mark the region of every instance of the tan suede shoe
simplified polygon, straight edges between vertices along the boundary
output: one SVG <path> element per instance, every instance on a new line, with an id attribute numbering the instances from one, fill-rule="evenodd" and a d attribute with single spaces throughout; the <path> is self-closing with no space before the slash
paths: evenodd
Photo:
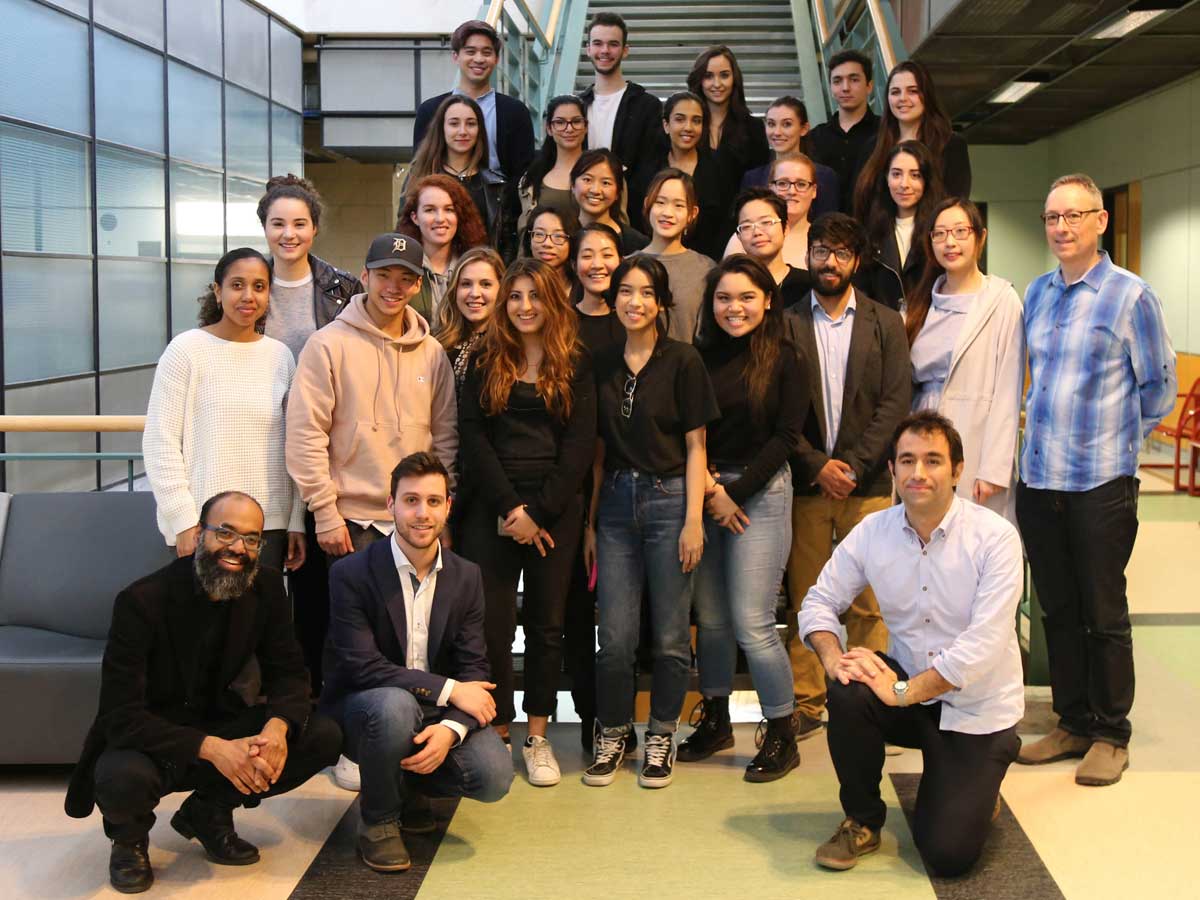
<path id="1" fill-rule="evenodd" d="M 1040 765 L 1064 759 L 1084 757 L 1092 745 L 1092 740 L 1086 737 L 1075 735 L 1057 727 L 1043 738 L 1031 744 L 1023 744 L 1016 761 L 1024 765 Z"/>
<path id="2" fill-rule="evenodd" d="M 1127 748 L 1117 746 L 1100 741 L 1095 741 L 1076 770 L 1075 780 L 1077 784 L 1089 786 L 1105 786 L 1114 784 L 1120 781 L 1124 770 L 1129 767 L 1129 753 Z"/>

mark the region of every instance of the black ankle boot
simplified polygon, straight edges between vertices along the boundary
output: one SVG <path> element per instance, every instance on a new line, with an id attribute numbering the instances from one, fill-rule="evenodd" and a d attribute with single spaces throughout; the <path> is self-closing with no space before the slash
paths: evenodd
<path id="1" fill-rule="evenodd" d="M 729 714 L 729 697 L 718 698 L 704 698 L 693 710 L 692 717 L 695 730 L 685 741 L 678 746 L 676 760 L 682 762 L 700 761 L 707 758 L 716 752 L 734 746 L 734 739 Z M 698 721 L 696 714 L 699 709 Z"/>
<path id="2" fill-rule="evenodd" d="M 128 842 L 114 841 L 110 856 L 110 883 L 115 890 L 124 893 L 138 893 L 148 890 L 153 883 L 154 878 L 148 855 L 148 840 L 144 838 L 138 841 Z"/>
<path id="3" fill-rule="evenodd" d="M 744 780 L 757 783 L 773 781 L 783 777 L 800 763 L 799 751 L 796 746 L 795 729 L 790 715 L 784 717 L 769 719 L 760 751 L 746 768 Z"/>
<path id="4" fill-rule="evenodd" d="M 185 838 L 200 840 L 210 861 L 225 865 L 249 865 L 259 861 L 259 853 L 257 848 L 237 835 L 233 825 L 232 811 L 209 803 L 195 794 L 191 794 L 171 819 L 171 826 Z"/>

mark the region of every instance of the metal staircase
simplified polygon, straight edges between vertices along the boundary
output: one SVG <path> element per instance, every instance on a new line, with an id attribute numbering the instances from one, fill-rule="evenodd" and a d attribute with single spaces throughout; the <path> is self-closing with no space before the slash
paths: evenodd
<path id="1" fill-rule="evenodd" d="M 772 100 L 786 93 L 803 98 L 791 0 L 756 0 L 752 2 L 724 2 L 720 0 L 590 0 L 587 9 L 588 19 L 600 11 L 614 12 L 624 17 L 629 29 L 630 54 L 622 69 L 625 75 L 662 99 L 686 87 L 686 78 L 697 55 L 712 44 L 725 43 L 735 54 L 743 73 L 748 103 L 753 113 L 761 115 Z M 582 49 L 576 76 L 576 90 L 583 90 L 592 80 L 592 68 Z"/>

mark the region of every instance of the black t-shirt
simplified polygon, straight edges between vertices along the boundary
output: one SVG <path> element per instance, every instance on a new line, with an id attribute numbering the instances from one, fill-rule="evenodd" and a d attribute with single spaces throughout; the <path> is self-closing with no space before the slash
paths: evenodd
<path id="1" fill-rule="evenodd" d="M 660 339 L 650 359 L 634 379 L 624 360 L 624 345 L 614 348 L 597 361 L 598 431 L 605 444 L 605 468 L 609 471 L 628 469 L 665 477 L 685 474 L 687 454 L 685 440 L 686 433 L 716 420 L 720 411 L 707 372 L 697 350 L 688 344 L 666 338 Z M 628 407 L 629 417 L 623 415 L 622 407 L 630 390 L 633 394 Z"/>
<path id="2" fill-rule="evenodd" d="M 625 335 L 624 329 L 615 313 L 611 312 L 606 315 L 593 315 L 585 314 L 576 307 L 579 340 L 593 360 L 598 359 L 614 347 L 624 345 Z"/>
<path id="3" fill-rule="evenodd" d="M 733 502 L 743 505 L 763 488 L 796 449 L 809 403 L 807 378 L 789 341 L 782 341 L 765 399 L 762 415 L 755 416 L 752 411 L 745 369 L 750 356 L 751 335 L 735 339 L 723 336 L 701 351 L 720 409 L 720 419 L 709 426 L 706 439 L 709 460 L 714 463 L 744 466 L 745 470 L 740 478 L 724 487 Z"/>
<path id="4" fill-rule="evenodd" d="M 779 286 L 780 293 L 784 309 L 789 308 L 800 301 L 811 291 L 813 282 L 809 270 L 794 267 L 789 265 L 789 271 Z"/>

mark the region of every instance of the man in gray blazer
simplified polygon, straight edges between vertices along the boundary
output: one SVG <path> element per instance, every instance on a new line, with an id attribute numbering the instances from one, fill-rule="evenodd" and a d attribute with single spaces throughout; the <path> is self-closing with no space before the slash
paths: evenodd
<path id="1" fill-rule="evenodd" d="M 903 321 L 898 313 L 855 291 L 851 282 L 868 244 L 862 225 L 843 213 L 828 213 L 811 224 L 808 239 L 808 264 L 813 282 L 812 293 L 786 311 L 784 318 L 789 334 L 808 369 L 812 394 L 810 410 L 792 466 L 794 487 L 792 543 L 787 569 L 789 604 L 795 613 L 831 555 L 834 541 L 843 539 L 866 515 L 890 506 L 892 486 L 887 464 L 889 442 L 896 427 L 909 411 L 911 398 L 911 368 Z M 819 733 L 826 696 L 825 673 L 817 656 L 795 638 L 789 644 L 796 701 L 796 732 L 799 740 Z M 863 646 L 876 651 L 887 650 L 888 636 L 873 592 L 868 588 L 854 600 L 844 619 L 849 647 Z"/>

